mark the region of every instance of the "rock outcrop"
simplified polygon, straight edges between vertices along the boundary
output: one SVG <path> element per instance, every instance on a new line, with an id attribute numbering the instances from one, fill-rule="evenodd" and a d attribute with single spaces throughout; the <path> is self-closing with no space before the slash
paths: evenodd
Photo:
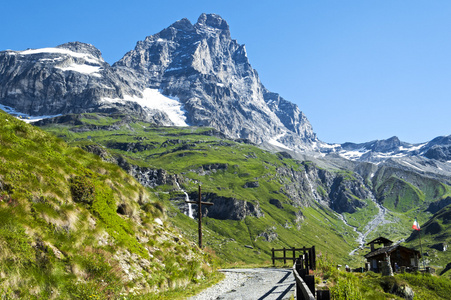
<path id="1" fill-rule="evenodd" d="M 211 202 L 215 205 L 207 206 L 202 206 L 202 215 L 205 216 L 221 220 L 242 220 L 248 216 L 253 216 L 258 218 L 264 216 L 263 212 L 262 212 L 258 203 L 253 204 L 253 203 L 228 197 L 219 196 L 213 193 L 203 193 L 202 196 L 202 201 Z M 190 199 L 197 199 L 199 194 L 193 193 L 189 195 Z M 193 204 L 195 211 L 197 211 L 197 205 Z"/>

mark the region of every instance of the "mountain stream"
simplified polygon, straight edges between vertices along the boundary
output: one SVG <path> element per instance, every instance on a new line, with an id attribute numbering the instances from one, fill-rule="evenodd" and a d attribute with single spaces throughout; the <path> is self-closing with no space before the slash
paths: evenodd
<path id="1" fill-rule="evenodd" d="M 378 212 L 376 216 L 371 220 L 367 223 L 362 232 L 357 230 L 357 227 L 350 225 L 342 215 L 337 213 L 337 217 L 343 221 L 345 225 L 352 228 L 358 235 L 356 239 L 360 246 L 350 252 L 349 255 L 354 255 L 359 249 L 363 249 L 366 243 L 366 237 L 372 232 L 380 225 L 386 223 L 385 216 L 387 211 L 385 207 L 378 203 L 372 193 L 370 193 L 372 202 L 378 207 Z M 305 177 L 308 184 L 313 195 L 315 200 L 319 203 L 323 202 L 321 198 L 317 193 L 312 184 L 306 173 Z"/>
<path id="2" fill-rule="evenodd" d="M 386 223 L 385 216 L 387 211 L 386 208 L 379 204 L 373 196 L 371 200 L 375 203 L 379 210 L 377 214 L 372 220 L 367 223 L 362 232 L 357 230 L 357 227 L 350 225 L 342 215 L 338 213 L 338 218 L 342 220 L 345 224 L 353 229 L 358 235 L 356 240 L 359 244 L 359 246 L 350 252 L 349 255 L 354 255 L 359 249 L 363 249 L 366 243 L 366 237 L 372 232 L 380 225 Z"/>

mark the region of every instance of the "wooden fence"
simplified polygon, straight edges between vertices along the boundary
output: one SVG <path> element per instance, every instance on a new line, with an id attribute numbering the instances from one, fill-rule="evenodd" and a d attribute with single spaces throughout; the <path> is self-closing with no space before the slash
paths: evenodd
<path id="1" fill-rule="evenodd" d="M 315 280 L 314 275 L 310 275 L 310 270 L 316 270 L 316 262 L 315 245 L 310 248 L 303 247 L 299 248 L 291 247 L 293 248 L 272 249 L 272 261 L 274 266 L 276 260 L 283 260 L 285 265 L 288 259 L 294 263 L 293 268 L 293 275 L 295 276 L 296 284 L 296 299 L 301 300 L 330 300 L 330 290 L 317 290 L 315 294 Z M 276 253 L 280 252 L 284 255 L 276 257 Z"/>
<path id="2" fill-rule="evenodd" d="M 296 261 L 293 267 L 293 275 L 295 276 L 296 286 L 296 300 L 331 300 L 330 290 L 316 290 L 316 299 L 315 296 L 315 280 L 314 275 L 310 275 L 310 269 L 305 267 L 305 256 L 300 256 Z"/>
<path id="3" fill-rule="evenodd" d="M 295 278 L 296 284 L 296 299 L 298 300 L 302 299 L 303 300 L 316 300 L 314 295 L 315 291 L 314 275 L 309 275 L 309 269 L 303 269 L 302 263 L 296 261 L 293 267 L 293 274 Z"/>
<path id="4" fill-rule="evenodd" d="M 296 247 L 288 248 L 276 249 L 272 248 L 272 262 L 274 266 L 276 260 L 283 260 L 286 266 L 287 260 L 291 260 L 293 264 L 297 260 L 296 251 L 299 257 L 304 257 L 303 261 L 305 265 L 305 269 L 309 269 L 316 270 L 316 262 L 315 245 L 310 248 L 305 247 L 301 248 L 294 248 Z M 276 257 L 276 252 L 282 252 L 284 256 L 280 257 Z"/>

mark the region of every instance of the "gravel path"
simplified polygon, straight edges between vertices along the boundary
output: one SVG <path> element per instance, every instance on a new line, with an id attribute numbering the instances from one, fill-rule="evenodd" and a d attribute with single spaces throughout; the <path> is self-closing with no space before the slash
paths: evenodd
<path id="1" fill-rule="evenodd" d="M 254 269 L 227 269 L 221 270 L 226 276 L 224 280 L 213 286 L 203 291 L 199 294 L 188 299 L 191 300 L 211 300 L 215 299 L 234 300 L 242 299 L 269 300 L 275 300 L 290 299 L 295 290 L 295 281 L 291 269 L 259 268 Z"/>

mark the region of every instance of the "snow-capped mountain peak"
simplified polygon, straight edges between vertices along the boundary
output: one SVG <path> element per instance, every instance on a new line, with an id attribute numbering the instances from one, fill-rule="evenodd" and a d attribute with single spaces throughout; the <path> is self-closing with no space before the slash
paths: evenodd
<path id="1" fill-rule="evenodd" d="M 451 136 L 446 136 L 444 137 L 439 137 L 429 142 L 417 144 L 410 144 L 405 142 L 401 142 L 397 137 L 393 137 L 386 140 L 378 140 L 365 143 L 356 144 L 354 143 L 344 143 L 335 148 L 330 152 L 333 152 L 344 158 L 355 161 L 364 161 L 378 164 L 389 159 L 398 159 L 406 157 L 419 156 L 445 161 L 451 161 Z"/>

